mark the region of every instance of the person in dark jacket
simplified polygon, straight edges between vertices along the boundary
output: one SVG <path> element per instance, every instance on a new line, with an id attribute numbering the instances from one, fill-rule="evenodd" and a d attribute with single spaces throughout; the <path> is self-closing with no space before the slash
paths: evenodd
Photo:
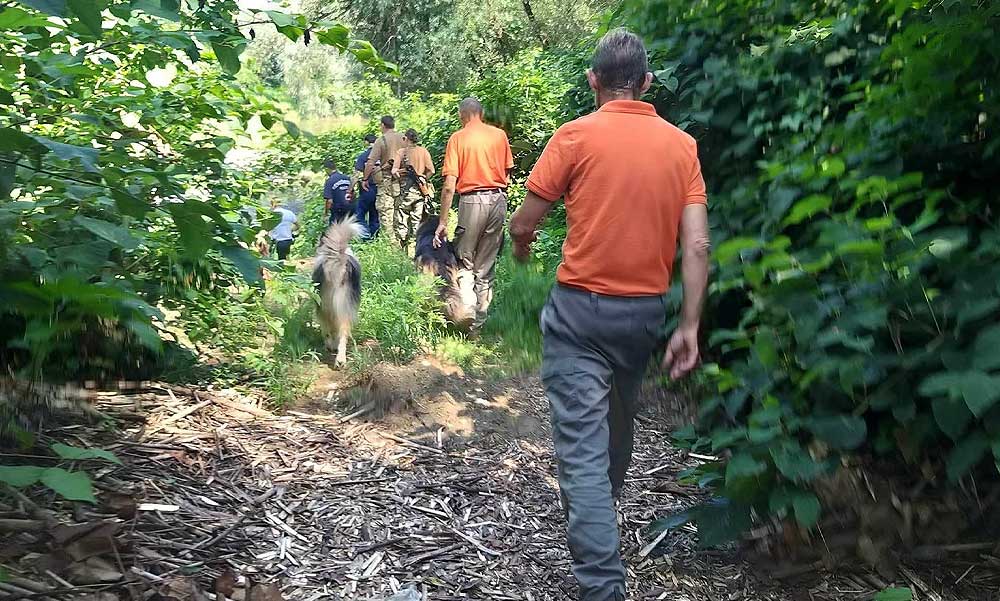
<path id="1" fill-rule="evenodd" d="M 367 181 L 367 190 L 359 184 L 376 138 L 375 134 L 367 134 L 364 139 L 368 147 L 355 158 L 354 171 L 351 181 L 351 188 L 357 194 L 356 215 L 358 221 L 364 229 L 363 237 L 367 240 L 373 239 L 380 229 L 380 219 L 375 203 L 377 192 L 377 187 L 374 181 L 374 177 L 370 176 Z"/>
<path id="2" fill-rule="evenodd" d="M 354 213 L 353 196 L 350 178 L 337 170 L 334 159 L 328 159 L 323 163 L 329 175 L 324 185 L 323 195 L 325 202 L 324 218 L 329 215 L 328 223 L 332 225 L 343 220 Z"/>

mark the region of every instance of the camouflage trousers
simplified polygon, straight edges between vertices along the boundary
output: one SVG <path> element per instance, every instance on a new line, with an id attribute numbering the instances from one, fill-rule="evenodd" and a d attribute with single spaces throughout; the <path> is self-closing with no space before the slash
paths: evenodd
<path id="1" fill-rule="evenodd" d="M 397 208 L 399 204 L 400 192 L 399 182 L 391 177 L 387 172 L 377 172 L 375 179 L 377 188 L 375 202 L 375 206 L 378 213 L 381 225 L 381 230 L 395 240 L 396 229 L 395 225 Z"/>
<path id="2" fill-rule="evenodd" d="M 404 251 L 409 252 L 409 246 L 414 240 L 416 231 L 423 217 L 425 208 L 425 198 L 420 192 L 419 187 L 402 184 L 399 202 L 396 209 L 394 225 L 396 240 Z"/>

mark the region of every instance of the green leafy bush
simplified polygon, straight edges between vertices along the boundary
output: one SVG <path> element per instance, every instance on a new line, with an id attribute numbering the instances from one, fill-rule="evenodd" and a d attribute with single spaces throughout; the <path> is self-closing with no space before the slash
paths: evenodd
<path id="1" fill-rule="evenodd" d="M 652 96 L 662 114 L 699 138 L 703 171 L 709 184 L 716 261 L 707 324 L 709 364 L 698 429 L 679 433 L 693 447 L 723 457 L 696 470 L 692 479 L 715 487 L 731 500 L 728 512 L 791 515 L 807 528 L 820 517 L 812 483 L 837 468 L 845 457 L 873 455 L 917 476 L 925 464 L 953 484 L 970 473 L 996 481 L 1000 464 L 1000 286 L 1000 235 L 996 212 L 1000 55 L 1000 5 L 978 2 L 793 2 L 705 0 L 688 5 L 661 0 L 632 0 L 627 5 L 627 20 L 650 41 L 657 83 Z"/>
<path id="2" fill-rule="evenodd" d="M 279 119 L 278 110 L 261 90 L 234 80 L 247 39 L 237 20 L 240 11 L 236 2 L 110 2 L 48 2 L 4 3 L 0 15 L 0 183 L 0 325 L 0 354 L 13 368 L 50 369 L 49 377 L 120 373 L 131 366 L 107 360 L 107 340 L 122 348 L 158 350 L 160 342 L 151 324 L 158 316 L 148 300 L 178 294 L 176 283 L 205 274 L 211 281 L 220 270 L 203 268 L 202 260 L 211 254 L 253 282 L 258 276 L 257 258 L 246 248 L 253 234 L 238 217 L 239 208 L 256 203 L 255 176 L 232 169 L 225 161 L 236 137 L 256 123 L 269 130 Z M 315 23 L 300 15 L 271 11 L 256 15 L 294 41 L 306 35 L 392 74 L 396 67 L 382 62 L 368 43 L 352 40 L 346 27 L 331 22 Z"/>

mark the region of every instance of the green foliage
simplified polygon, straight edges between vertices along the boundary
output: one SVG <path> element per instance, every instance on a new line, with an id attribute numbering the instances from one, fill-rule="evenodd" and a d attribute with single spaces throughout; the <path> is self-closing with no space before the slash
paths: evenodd
<path id="1" fill-rule="evenodd" d="M 709 368 L 700 376 L 708 397 L 702 402 L 698 432 L 687 444 L 726 458 L 690 475 L 762 514 L 791 512 L 806 527 L 819 516 L 809 483 L 834 469 L 847 453 L 873 454 L 915 474 L 928 461 L 953 483 L 973 471 L 982 479 L 997 479 L 997 470 L 985 461 L 1000 440 L 1000 415 L 996 324 L 1000 307 L 1000 239 L 995 208 L 1000 92 L 1000 5 L 975 1 L 858 3 L 843 1 L 704 0 L 688 4 L 659 0 L 629 0 L 624 19 L 648 39 L 657 83 L 650 94 L 661 114 L 699 139 L 703 172 L 709 184 L 716 266 L 707 315 Z"/>
<path id="2" fill-rule="evenodd" d="M 80 448 L 67 445 L 60 443 L 56 443 L 51 446 L 52 451 L 56 453 L 61 458 L 69 460 L 102 460 L 121 465 L 121 461 L 111 452 L 101 449 Z"/>
<path id="3" fill-rule="evenodd" d="M 538 48 L 558 52 L 575 49 L 581 40 L 589 38 L 596 28 L 598 14 L 612 4 L 605 0 L 589 0 L 568 5 L 552 0 L 502 0 L 485 4 L 468 0 L 416 0 L 405 5 L 381 0 L 350 2 L 345 15 L 385 56 L 399 64 L 403 77 L 394 83 L 398 94 L 413 91 L 438 91 L 455 92 L 482 78 L 491 78 L 497 65 L 506 64 L 525 48 Z M 307 4 L 325 6 L 322 0 L 313 0 Z M 523 71 L 519 76 L 532 77 L 534 73 Z"/>
<path id="4" fill-rule="evenodd" d="M 912 590 L 909 588 L 901 588 L 891 587 L 883 590 L 876 594 L 873 601 L 912 601 L 913 597 Z"/>
<path id="5" fill-rule="evenodd" d="M 244 204 L 253 203 L 253 174 L 239 173 L 224 162 L 236 139 L 254 120 L 268 129 L 279 117 L 277 109 L 259 89 L 238 84 L 231 74 L 239 71 L 248 28 L 235 0 L 206 3 L 108 0 L 104 2 L 38 0 L 0 8 L 0 101 L 5 109 L 0 115 L 0 292 L 2 299 L 0 354 L 17 368 L 62 367 L 63 376 L 88 368 L 103 373 L 127 363 L 138 363 L 161 346 L 152 322 L 159 314 L 148 301 L 178 293 L 159 277 L 181 265 L 181 271 L 199 268 L 210 281 L 219 273 L 228 278 L 233 268 L 252 282 L 258 275 L 257 259 L 245 248 L 253 234 L 236 214 Z M 368 44 L 351 39 L 344 25 L 276 12 L 250 14 L 260 24 L 271 24 L 291 39 L 310 37 L 389 73 L 396 67 L 381 61 Z M 112 338 L 120 349 L 141 349 L 112 364 L 94 365 L 109 350 L 99 346 Z"/>
<path id="6" fill-rule="evenodd" d="M 0 482 L 15 488 L 25 488 L 40 483 L 67 500 L 86 501 L 96 503 L 91 478 L 84 472 L 67 470 L 57 467 L 43 467 L 31 465 L 12 466 L 0 465 Z M 92 460 L 100 460 L 122 465 L 114 454 L 102 449 L 89 449 L 74 447 L 60 443 L 55 443 L 50 447 L 60 458 L 73 461 Z"/>
<path id="7" fill-rule="evenodd" d="M 540 314 L 554 281 L 554 268 L 535 262 L 525 265 L 516 263 L 508 252 L 500 258 L 497 269 L 494 300 L 483 332 L 499 345 L 499 353 L 504 359 L 502 370 L 508 373 L 518 373 L 536 370 L 540 363 L 541 343 L 541 334 L 538 326 Z"/>
<path id="8" fill-rule="evenodd" d="M 410 259 L 384 236 L 380 236 L 375 242 L 356 246 L 356 252 L 361 263 L 364 286 L 359 313 L 359 321 L 353 334 L 357 340 L 371 339 L 378 342 L 381 356 L 396 361 L 406 361 L 423 349 L 430 348 L 444 330 L 446 323 L 440 312 L 434 279 L 416 272 Z"/>

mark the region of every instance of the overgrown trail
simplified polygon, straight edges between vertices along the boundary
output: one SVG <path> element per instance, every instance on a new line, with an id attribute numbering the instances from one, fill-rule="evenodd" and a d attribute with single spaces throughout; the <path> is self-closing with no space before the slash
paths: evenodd
<path id="1" fill-rule="evenodd" d="M 101 409 L 134 423 L 113 441 L 74 428 L 58 433 L 111 448 L 126 465 L 100 474 L 100 487 L 158 506 L 144 506 L 118 530 L 122 558 L 105 557 L 109 568 L 182 599 L 193 582 L 204 591 L 236 574 L 240 583 L 230 595 L 239 598 L 245 581 L 276 584 L 284 600 L 380 598 L 412 582 L 431 599 L 573 599 L 543 397 L 536 379 L 490 384 L 455 374 L 441 378 L 434 393 L 411 403 L 407 413 L 368 423 L 328 409 L 322 416 L 295 411 L 280 415 L 263 410 L 250 398 L 231 391 L 199 391 L 154 387 L 139 393 L 104 397 Z M 651 598 L 692 599 L 784 598 L 756 593 L 743 565 L 726 556 L 692 555 L 690 533 L 677 534 L 654 551 L 639 531 L 663 508 L 690 501 L 691 492 L 673 483 L 683 461 L 666 443 L 665 423 L 653 417 L 641 420 L 635 469 L 621 513 L 634 590 Z M 258 586 L 250 598 L 277 599 L 275 590 Z"/>

